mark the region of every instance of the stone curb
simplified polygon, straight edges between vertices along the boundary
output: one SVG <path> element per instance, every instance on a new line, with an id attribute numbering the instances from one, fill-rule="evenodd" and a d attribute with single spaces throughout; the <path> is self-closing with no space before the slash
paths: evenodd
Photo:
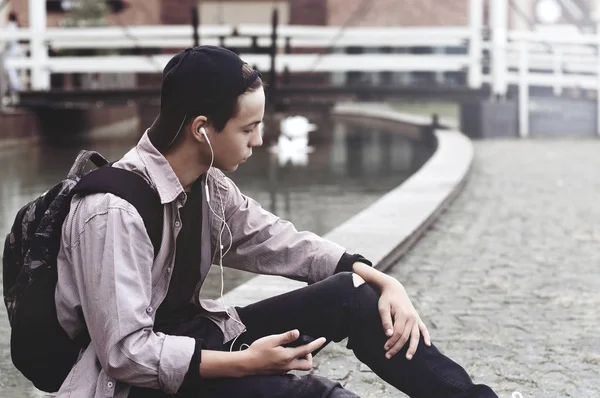
<path id="1" fill-rule="evenodd" d="M 434 132 L 438 142 L 435 153 L 418 171 L 402 184 L 386 194 L 370 206 L 323 236 L 341 245 L 351 252 L 359 253 L 371 260 L 378 269 L 384 271 L 399 260 L 417 241 L 435 220 L 461 191 L 469 172 L 474 155 L 472 143 L 468 138 L 459 132 L 450 130 L 438 130 Z M 280 277 L 260 275 L 241 285 L 226 294 L 224 298 L 227 305 L 233 304 L 242 306 L 304 286 L 306 284 Z M 359 115 L 363 118 L 384 119 L 388 121 L 425 126 L 430 124 L 430 118 L 420 116 L 403 114 L 382 106 L 366 106 L 362 104 L 344 104 L 333 108 L 333 114 L 339 116 L 354 116 Z"/>

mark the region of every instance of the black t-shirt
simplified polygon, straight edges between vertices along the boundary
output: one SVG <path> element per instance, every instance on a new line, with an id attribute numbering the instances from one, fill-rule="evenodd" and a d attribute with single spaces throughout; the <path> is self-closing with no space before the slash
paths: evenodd
<path id="1" fill-rule="evenodd" d="M 181 327 L 186 328 L 189 321 L 191 310 L 190 300 L 200 279 L 200 271 L 202 219 L 202 192 L 201 177 L 193 185 L 190 192 L 187 192 L 187 198 L 185 206 L 180 209 L 182 227 L 176 241 L 176 256 L 171 279 L 166 297 L 157 310 L 154 326 L 154 330 L 168 334 L 193 336 L 198 333 L 182 332 Z M 205 348 L 204 340 L 200 337 L 195 337 L 196 342 L 194 352 L 187 372 L 179 391 L 192 391 L 198 386 L 201 379 L 199 371 L 199 367 L 201 360 L 201 350 Z M 127 398 L 142 398 L 160 394 L 155 390 L 133 386 Z"/>
<path id="2" fill-rule="evenodd" d="M 184 207 L 180 209 L 182 227 L 177 238 L 176 247 L 176 256 L 171 279 L 166 297 L 157 311 L 155 324 L 158 328 L 162 325 L 177 317 L 178 313 L 186 309 L 200 279 L 201 238 L 202 226 L 202 194 L 201 177 L 192 186 L 191 191 L 187 192 L 187 199 Z"/>

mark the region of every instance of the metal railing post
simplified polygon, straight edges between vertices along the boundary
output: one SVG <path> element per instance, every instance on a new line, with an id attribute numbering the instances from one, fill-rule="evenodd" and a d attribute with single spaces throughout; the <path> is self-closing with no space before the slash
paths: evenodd
<path id="1" fill-rule="evenodd" d="M 492 92 L 495 97 L 505 97 L 507 90 L 507 38 L 508 16 L 508 0 L 491 0 L 492 4 L 492 16 L 491 14 L 492 28 Z"/>
<path id="2" fill-rule="evenodd" d="M 198 7 L 192 7 L 191 14 L 192 12 L 191 19 L 193 31 L 193 43 L 194 47 L 196 47 L 200 45 L 199 31 L 199 22 L 198 11 Z"/>
<path id="3" fill-rule="evenodd" d="M 561 49 L 553 49 L 553 62 L 554 76 L 555 80 L 553 88 L 553 92 L 556 97 L 562 95 L 563 89 L 563 55 Z"/>
<path id="4" fill-rule="evenodd" d="M 482 63 L 483 23 L 483 0 L 469 0 L 469 13 L 470 29 L 469 50 L 469 55 L 468 84 L 471 89 L 480 89 L 482 85 Z"/>
<path id="5" fill-rule="evenodd" d="M 598 22 L 596 28 L 596 36 L 597 40 L 596 41 L 596 97 L 597 109 L 596 113 L 597 125 L 597 133 L 600 137 L 600 22 Z"/>
<path id="6" fill-rule="evenodd" d="M 9 92 L 9 81 L 7 73 L 4 67 L 4 53 L 0 50 L 0 112 L 4 107 L 4 101 L 5 97 Z"/>
<path id="7" fill-rule="evenodd" d="M 519 83 L 518 96 L 519 118 L 519 134 L 521 138 L 529 137 L 529 88 L 528 75 L 529 69 L 528 52 L 529 48 L 527 40 L 522 40 L 519 44 Z"/>
<path id="8" fill-rule="evenodd" d="M 272 15 L 272 30 L 271 37 L 270 60 L 270 69 L 269 82 L 270 102 L 275 103 L 277 88 L 276 58 L 277 52 L 277 40 L 278 36 L 277 32 L 278 24 L 278 9 L 274 7 Z"/>
<path id="9" fill-rule="evenodd" d="M 31 33 L 30 42 L 30 51 L 33 64 L 31 71 L 31 88 L 34 90 L 46 90 L 50 89 L 50 74 L 47 69 L 48 53 L 48 47 L 46 43 L 47 11 L 46 13 L 46 0 L 29 0 L 29 24 Z"/>

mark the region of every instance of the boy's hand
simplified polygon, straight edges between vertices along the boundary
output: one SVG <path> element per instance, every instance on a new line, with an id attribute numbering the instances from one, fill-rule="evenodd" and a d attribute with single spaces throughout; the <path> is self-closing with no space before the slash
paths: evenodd
<path id="1" fill-rule="evenodd" d="M 283 347 L 284 345 L 289 344 L 297 340 L 300 335 L 298 330 L 293 330 L 282 334 L 276 335 L 270 335 L 257 340 L 244 352 L 248 355 L 250 367 L 249 374 L 269 374 L 286 373 L 292 370 L 300 370 L 307 371 L 312 369 L 312 352 L 318 349 L 325 343 L 326 339 L 322 337 L 315 340 L 310 343 L 296 347 Z"/>
<path id="2" fill-rule="evenodd" d="M 385 333 L 388 338 L 383 348 L 387 351 L 386 358 L 390 358 L 402 349 L 410 337 L 410 344 L 405 357 L 410 360 L 415 355 L 421 334 L 422 332 L 425 343 L 429 346 L 431 345 L 430 336 L 427 328 L 418 315 L 405 290 L 401 283 L 395 280 L 391 279 L 381 287 L 381 296 L 379 300 L 379 309 Z"/>

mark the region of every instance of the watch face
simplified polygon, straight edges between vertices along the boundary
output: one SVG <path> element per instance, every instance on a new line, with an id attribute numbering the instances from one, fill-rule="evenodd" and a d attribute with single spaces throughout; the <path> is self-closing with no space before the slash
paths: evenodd
<path id="1" fill-rule="evenodd" d="M 562 8 L 558 0 L 538 0 L 535 7 L 535 13 L 537 21 L 542 24 L 553 24 L 559 22 L 562 16 Z"/>

